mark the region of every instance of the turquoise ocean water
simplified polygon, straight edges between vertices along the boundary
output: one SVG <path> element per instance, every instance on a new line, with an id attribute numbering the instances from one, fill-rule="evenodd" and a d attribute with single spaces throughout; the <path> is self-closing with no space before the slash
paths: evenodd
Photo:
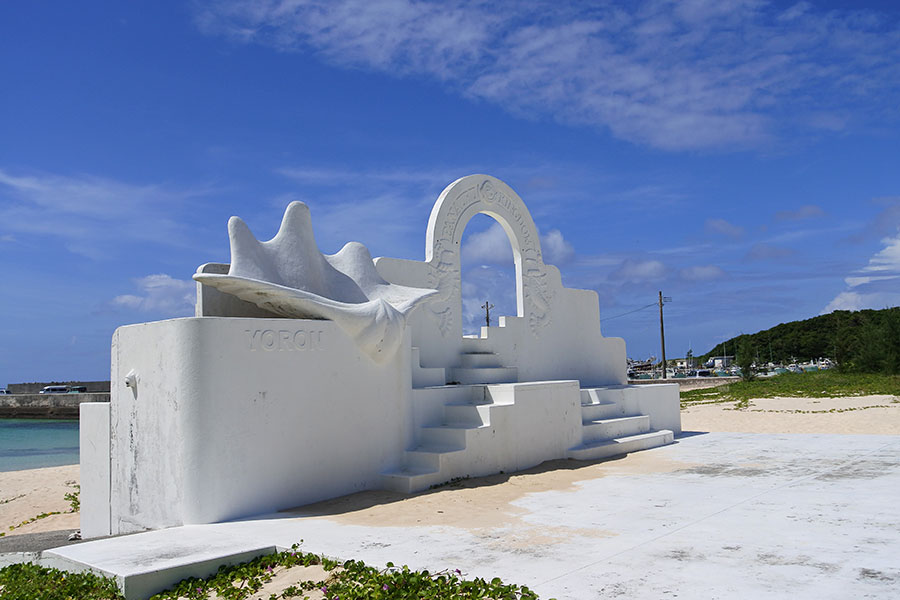
<path id="1" fill-rule="evenodd" d="M 11 419 L 0 419 L 0 472 L 75 464 L 79 463 L 79 424 L 77 420 Z"/>

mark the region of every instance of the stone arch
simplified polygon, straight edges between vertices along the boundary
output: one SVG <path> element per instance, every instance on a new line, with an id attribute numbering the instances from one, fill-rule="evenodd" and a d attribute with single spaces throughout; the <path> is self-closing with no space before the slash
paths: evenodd
<path id="1" fill-rule="evenodd" d="M 506 183 L 487 175 L 470 175 L 453 182 L 442 193 L 432 209 L 426 233 L 426 262 L 429 266 L 429 286 L 439 290 L 439 298 L 429 304 L 429 309 L 441 319 L 439 327 L 442 335 L 447 335 L 450 330 L 460 328 L 461 324 L 453 322 L 461 296 L 461 278 L 460 245 L 463 232 L 468 221 L 477 214 L 485 214 L 496 220 L 506 233 L 512 246 L 516 275 L 517 316 L 526 319 L 534 335 L 550 321 L 553 290 L 543 261 L 539 235 L 530 213 L 519 196 Z"/>

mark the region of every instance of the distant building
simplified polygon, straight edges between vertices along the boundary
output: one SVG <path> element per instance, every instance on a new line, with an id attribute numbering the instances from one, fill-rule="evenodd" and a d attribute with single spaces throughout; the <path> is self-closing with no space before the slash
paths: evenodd
<path id="1" fill-rule="evenodd" d="M 696 369 L 699 365 L 699 360 L 695 357 L 690 357 L 688 358 L 683 358 L 675 359 L 676 368 L 681 369 Z"/>

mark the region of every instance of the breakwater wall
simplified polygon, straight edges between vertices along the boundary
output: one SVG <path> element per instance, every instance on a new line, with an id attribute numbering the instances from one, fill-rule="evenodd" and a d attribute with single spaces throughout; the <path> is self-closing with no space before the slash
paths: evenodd
<path id="1" fill-rule="evenodd" d="M 677 383 L 680 387 L 680 391 L 684 391 L 716 387 L 740 381 L 742 377 L 734 376 L 727 377 L 702 377 L 680 378 L 654 379 L 650 379 L 628 380 L 629 385 L 643 385 L 665 383 Z"/>
<path id="2" fill-rule="evenodd" d="M 42 382 L 20 383 L 9 383 L 6 388 L 10 394 L 36 394 L 46 386 L 54 385 L 81 386 L 85 387 L 87 393 L 98 393 L 110 391 L 110 381 L 65 381 L 63 382 Z"/>
<path id="3" fill-rule="evenodd" d="M 83 402 L 110 402 L 110 393 L 43 394 L 24 394 L 0 395 L 0 418 L 26 418 L 79 419 L 79 405 Z"/>

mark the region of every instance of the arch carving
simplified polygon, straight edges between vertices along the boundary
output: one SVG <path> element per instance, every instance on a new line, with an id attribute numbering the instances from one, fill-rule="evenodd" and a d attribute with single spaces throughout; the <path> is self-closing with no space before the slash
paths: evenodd
<path id="1" fill-rule="evenodd" d="M 428 286 L 438 290 L 438 296 L 428 303 L 428 309 L 438 321 L 438 327 L 443 337 L 462 326 L 454 321 L 461 299 L 461 266 L 460 255 L 462 234 L 469 220 L 477 214 L 487 214 L 496 220 L 507 234 L 512 247 L 516 273 L 517 303 L 517 316 L 525 318 L 533 334 L 537 335 L 551 321 L 554 292 L 542 256 L 539 234 L 530 213 L 521 199 L 510 187 L 498 179 L 487 175 L 470 175 L 454 182 L 443 191 L 434 206 L 429 219 L 426 237 L 426 262 L 428 266 Z"/>

